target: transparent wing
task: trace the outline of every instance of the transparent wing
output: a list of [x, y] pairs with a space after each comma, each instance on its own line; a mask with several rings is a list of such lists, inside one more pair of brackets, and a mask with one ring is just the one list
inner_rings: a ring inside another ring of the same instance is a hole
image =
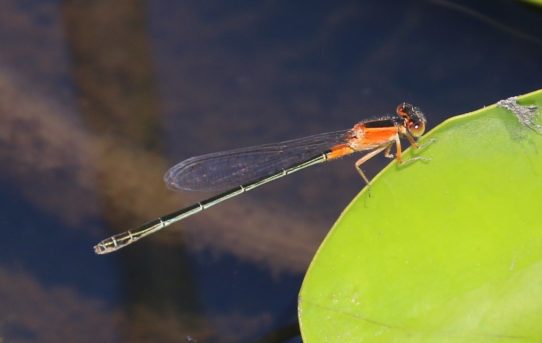
[[232, 150], [193, 157], [185, 160], [170, 168], [163, 178], [169, 188], [176, 190], [203, 191], [213, 191], [222, 190], [248, 183], [273, 174], [283, 169], [288, 168], [326, 151], [335, 145], [346, 141], [351, 130], [343, 130], [310, 136], [298, 139], [263, 145]]

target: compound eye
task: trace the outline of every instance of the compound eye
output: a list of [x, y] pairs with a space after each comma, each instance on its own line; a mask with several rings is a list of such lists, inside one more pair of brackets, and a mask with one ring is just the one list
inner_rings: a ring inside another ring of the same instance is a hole
[[411, 105], [407, 103], [402, 103], [398, 105], [396, 109], [396, 113], [403, 118], [409, 118], [410, 116], [409, 112], [413, 111], [412, 110], [412, 105]]
[[422, 136], [425, 130], [425, 123], [422, 121], [418, 122], [412, 122], [407, 125], [408, 130], [414, 137], [418, 137]]

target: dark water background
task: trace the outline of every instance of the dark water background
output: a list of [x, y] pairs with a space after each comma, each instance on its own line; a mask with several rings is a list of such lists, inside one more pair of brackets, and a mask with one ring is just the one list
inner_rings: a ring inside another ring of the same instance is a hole
[[[363, 186], [350, 158], [304, 171], [223, 204], [122, 251], [108, 256], [95, 256], [91, 248], [98, 240], [202, 199], [210, 194], [174, 193], [163, 187], [162, 176], [169, 166], [192, 155], [286, 139], [349, 127], [361, 119], [392, 112], [401, 100], [416, 103], [428, 114], [430, 128], [452, 115], [471, 111], [505, 98], [542, 88], [542, 10], [520, 2], [508, 1], [221, 1], [75, 1], [1, 0], [0, 11], [0, 342], [297, 342], [297, 296], [305, 270], [319, 244], [341, 211]], [[369, 175], [374, 175], [387, 162], [379, 157], [365, 166]]]

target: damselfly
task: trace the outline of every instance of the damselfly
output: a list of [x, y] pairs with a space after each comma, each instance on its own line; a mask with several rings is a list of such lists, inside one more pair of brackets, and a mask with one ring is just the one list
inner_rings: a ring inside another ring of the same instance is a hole
[[[172, 167], [164, 176], [164, 180], [168, 187], [175, 190], [204, 191], [214, 191], [228, 189], [217, 195], [180, 210], [150, 221], [135, 229], [115, 235], [100, 242], [93, 248], [97, 254], [105, 254], [115, 251], [181, 220], [207, 209], [212, 206], [260, 186], [313, 165], [343, 157], [356, 152], [369, 151], [354, 164], [357, 170], [365, 182], [369, 185], [369, 181], [361, 168], [362, 164], [382, 151], [387, 158], [395, 158], [399, 164], [403, 162], [400, 138], [406, 138], [414, 148], [419, 148], [416, 139], [422, 136], [425, 130], [426, 119], [420, 109], [407, 103], [403, 103], [397, 106], [395, 116], [385, 116], [378, 119], [362, 121], [347, 130], [325, 133], [288, 141], [197, 156], [187, 159]], [[390, 152], [395, 144], [395, 155]], [[422, 157], [414, 157], [411, 161]]]

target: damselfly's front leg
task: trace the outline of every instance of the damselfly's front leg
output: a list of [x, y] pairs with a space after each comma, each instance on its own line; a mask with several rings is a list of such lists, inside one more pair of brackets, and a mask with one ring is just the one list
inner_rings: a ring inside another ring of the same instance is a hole
[[432, 138], [428, 140], [423, 144], [420, 145], [412, 135], [407, 131], [406, 133], [405, 131], [405, 135], [412, 147], [418, 150], [419, 150], [423, 149], [432, 144], [437, 140], [434, 138]]
[[[430, 161], [430, 158], [423, 157], [419, 156], [412, 157], [406, 160], [402, 160], [402, 151], [400, 139], [398, 135], [393, 139], [395, 140], [396, 150], [396, 154], [395, 156], [397, 161], [399, 165], [403, 165], [414, 162], [415, 161]], [[406, 133], [406, 136], [412, 146], [416, 149], [420, 149], [422, 146], [418, 145], [414, 138], [410, 135]]]

